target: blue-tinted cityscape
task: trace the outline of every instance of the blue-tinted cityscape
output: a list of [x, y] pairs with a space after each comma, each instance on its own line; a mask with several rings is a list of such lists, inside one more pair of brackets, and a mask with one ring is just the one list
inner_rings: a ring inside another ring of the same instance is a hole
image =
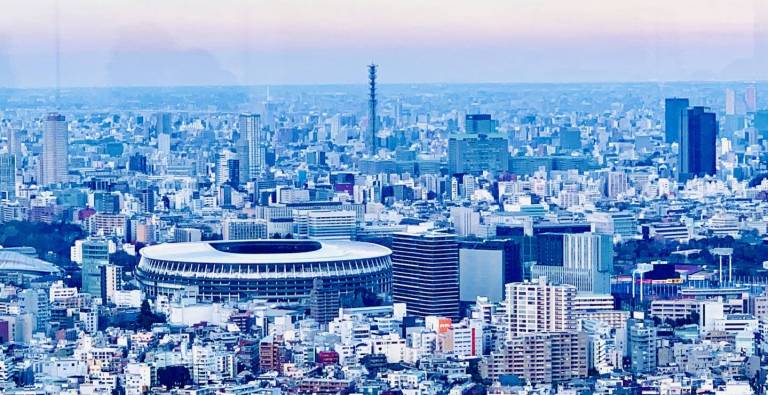
[[[385, 53], [377, 61], [377, 42], [372, 43], [368, 61], [350, 62], [349, 58], [286, 44], [286, 52], [305, 51], [323, 59], [305, 64], [317, 73], [283, 83], [199, 79], [208, 71], [197, 57], [162, 60], [180, 76], [145, 67], [140, 57], [162, 50], [162, 45], [134, 48], [137, 60], [120, 63], [131, 79], [88, 85], [89, 71], [72, 69], [72, 40], [58, 22], [73, 10], [56, 1], [54, 73], [26, 70], [28, 60], [3, 39], [14, 39], [14, 29], [0, 30], [0, 55], [17, 53], [0, 60], [0, 394], [230, 395], [335, 394], [354, 395], [768, 395], [768, 82], [757, 78], [682, 77], [658, 66], [668, 77], [614, 73], [602, 80], [588, 76], [583, 58], [547, 78], [507, 78], [510, 82], [477, 82], [484, 72], [459, 61], [435, 72], [447, 81], [403, 81], [436, 66], [435, 62]], [[320, 4], [311, 4], [285, 27], [312, 15], [331, 18]], [[457, 4], [449, 4], [424, 26], [443, 24]], [[765, 66], [758, 32], [751, 66]], [[346, 75], [334, 84], [328, 66], [335, 60]], [[198, 26], [204, 34], [211, 25], [201, 19], [190, 25], [175, 24], [169, 30]], [[199, 14], [212, 5], [191, 1], [189, 12]], [[144, 77], [156, 71], [161, 74], [153, 83]], [[339, 48], [354, 41], [338, 36]], [[404, 74], [402, 63], [418, 71]], [[27, 80], [39, 72], [40, 84]]]

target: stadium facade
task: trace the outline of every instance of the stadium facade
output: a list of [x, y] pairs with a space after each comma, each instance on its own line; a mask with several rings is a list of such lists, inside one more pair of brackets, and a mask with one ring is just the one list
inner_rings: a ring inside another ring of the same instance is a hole
[[361, 288], [377, 294], [391, 292], [391, 249], [375, 244], [351, 241], [275, 240], [249, 240], [245, 241], [217, 241], [164, 244], [146, 247], [141, 250], [141, 259], [137, 269], [137, 278], [143, 291], [150, 297], [161, 295], [171, 296], [179, 291], [192, 288], [196, 289], [199, 301], [221, 302], [254, 299], [292, 303], [302, 301], [309, 297], [315, 278], [322, 278], [324, 284], [335, 287], [343, 294], [350, 294]]

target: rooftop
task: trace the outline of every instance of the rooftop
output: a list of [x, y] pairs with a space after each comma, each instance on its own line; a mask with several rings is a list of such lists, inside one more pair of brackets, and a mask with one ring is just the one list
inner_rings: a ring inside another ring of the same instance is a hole
[[391, 250], [383, 246], [371, 243], [351, 241], [278, 240], [245, 240], [241, 241], [221, 241], [178, 243], [169, 243], [145, 247], [140, 252], [143, 257], [160, 260], [194, 263], [205, 262], [270, 264], [279, 263], [294, 263], [378, 258], [390, 255]]

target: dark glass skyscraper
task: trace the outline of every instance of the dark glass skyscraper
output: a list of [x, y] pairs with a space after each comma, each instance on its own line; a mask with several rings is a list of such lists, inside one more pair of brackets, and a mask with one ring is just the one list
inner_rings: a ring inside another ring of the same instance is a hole
[[430, 315], [446, 317], [456, 320], [459, 316], [459, 250], [455, 235], [429, 231], [425, 233], [395, 233], [393, 237], [392, 250], [392, 272], [393, 300], [397, 303], [406, 303], [408, 314], [422, 317]]
[[768, 110], [760, 110], [755, 113], [754, 118], [754, 126], [760, 134], [763, 139], [768, 139]]
[[679, 178], [682, 181], [692, 178], [716, 174], [716, 149], [717, 127], [716, 114], [705, 107], [696, 106], [684, 112], [679, 148], [679, 164], [678, 168]]
[[684, 113], [689, 106], [689, 100], [686, 98], [667, 98], [665, 101], [665, 142], [669, 144], [680, 141], [680, 135], [682, 127], [682, 120]]

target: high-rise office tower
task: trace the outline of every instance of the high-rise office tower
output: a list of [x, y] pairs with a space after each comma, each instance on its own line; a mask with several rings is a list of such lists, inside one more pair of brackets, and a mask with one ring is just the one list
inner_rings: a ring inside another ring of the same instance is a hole
[[257, 178], [264, 169], [266, 163], [265, 159], [266, 153], [265, 140], [261, 126], [260, 117], [258, 114], [241, 114], [239, 117], [239, 127], [240, 137], [237, 146], [240, 163], [240, 176], [243, 183]]
[[[229, 166], [239, 166], [239, 162], [235, 154], [232, 151], [224, 150], [218, 154], [216, 162], [215, 175], [216, 184], [219, 186], [223, 185], [227, 183], [238, 185], [239, 182], [239, 169], [236, 169], [233, 175], [233, 169]], [[231, 179], [234, 174], [238, 175], [238, 179]]]
[[171, 114], [166, 112], [162, 112], [155, 114], [155, 127], [156, 137], [162, 134], [166, 134], [170, 135], [172, 131]]
[[768, 139], [768, 110], [759, 110], [755, 112], [754, 119], [754, 125], [755, 129], [759, 132], [761, 137], [764, 139]]
[[22, 135], [20, 131], [17, 131], [10, 127], [7, 130], [8, 153], [15, 155], [17, 160], [17, 167], [20, 167], [23, 153], [22, 152]]
[[467, 114], [465, 118], [465, 132], [468, 134], [489, 134], [496, 133], [496, 122], [492, 119], [490, 114]]
[[68, 128], [64, 115], [53, 113], [46, 116], [42, 148], [41, 175], [41, 184], [46, 185], [56, 183], [62, 183], [67, 180], [68, 168]]
[[496, 173], [505, 172], [509, 167], [508, 141], [506, 137], [496, 132], [496, 121], [488, 114], [467, 114], [465, 120], [465, 132], [451, 135], [449, 139], [448, 155], [449, 163], [449, 170], [452, 174], [469, 173], [478, 175], [485, 171]]
[[520, 257], [520, 245], [514, 240], [491, 240], [479, 241], [469, 240], [460, 243], [459, 255], [460, 267], [460, 302], [475, 302], [478, 297], [485, 297], [492, 302], [500, 302], [504, 299], [505, 285], [509, 283], [522, 281], [523, 272]]
[[698, 106], [689, 109], [684, 113], [679, 147], [678, 164], [679, 179], [683, 181], [692, 178], [716, 174], [716, 154], [717, 122], [715, 113], [708, 111], [708, 108]]
[[626, 192], [629, 188], [629, 178], [627, 173], [623, 171], [611, 171], [606, 174], [606, 196], [613, 199], [617, 198], [621, 194]]
[[108, 301], [112, 301], [115, 295], [116, 291], [122, 290], [122, 267], [120, 266], [109, 264], [99, 266], [100, 274], [100, 282], [102, 303], [107, 303]]
[[682, 127], [682, 120], [684, 111], [686, 111], [689, 105], [689, 100], [686, 98], [667, 98], [665, 101], [665, 142], [669, 144], [680, 141], [680, 135]]
[[157, 205], [156, 194], [156, 189], [152, 187], [141, 190], [139, 193], [139, 199], [142, 204], [142, 210], [147, 213], [151, 213], [155, 211], [156, 203]]
[[157, 139], [158, 141], [157, 145], [158, 151], [166, 155], [170, 155], [171, 145], [171, 135], [168, 133], [159, 133]]
[[120, 202], [120, 195], [116, 193], [98, 192], [94, 193], [93, 200], [93, 208], [98, 212], [104, 213], [115, 214], [119, 213], [121, 209]]
[[573, 285], [553, 285], [548, 283], [546, 277], [541, 277], [531, 282], [527, 281], [507, 284], [505, 302], [507, 339], [530, 333], [576, 331], [576, 321], [574, 315], [574, 304], [577, 291]]
[[538, 257], [537, 262], [531, 269], [531, 278], [545, 276], [554, 284], [567, 284], [575, 286], [578, 291], [584, 293], [610, 294], [610, 280], [613, 269], [613, 243], [611, 235], [589, 233], [569, 234], [557, 234], [552, 233], [538, 235]]
[[564, 150], [576, 150], [581, 149], [581, 134], [579, 129], [574, 127], [569, 127], [560, 129], [560, 148]]
[[725, 91], [725, 115], [734, 115], [736, 110], [736, 98], [735, 91], [731, 88], [727, 88]]
[[378, 130], [377, 109], [377, 96], [376, 87], [377, 65], [373, 64], [368, 65], [369, 87], [368, 116], [368, 128], [365, 140], [366, 149], [370, 155], [374, 155], [377, 151], [377, 137], [376, 135]]
[[98, 297], [102, 296], [102, 271], [101, 267], [109, 264], [109, 246], [107, 241], [103, 239], [89, 239], [82, 242], [82, 291]]
[[147, 157], [137, 152], [129, 157], [129, 170], [138, 172], [143, 173], [147, 173]]
[[406, 303], [409, 314], [420, 316], [432, 315], [458, 319], [459, 313], [459, 265], [458, 246], [455, 235], [432, 231], [415, 233], [405, 232], [394, 234], [392, 248], [393, 301], [397, 303]]
[[340, 305], [340, 294], [338, 288], [334, 285], [325, 283], [322, 278], [315, 278], [313, 282], [313, 287], [310, 293], [310, 316], [316, 321], [321, 324], [326, 324], [338, 317]]
[[11, 200], [15, 200], [16, 182], [16, 159], [15, 155], [8, 153], [0, 153], [0, 200], [6, 199]]
[[486, 171], [496, 174], [509, 170], [509, 162], [508, 141], [506, 137], [496, 134], [456, 134], [450, 136], [449, 140], [448, 155], [448, 160], [449, 170], [451, 174], [459, 174], [466, 173], [478, 175]]
[[750, 85], [745, 90], [744, 98], [746, 110], [748, 112], [755, 112], [757, 107], [756, 90], [755, 85]]

